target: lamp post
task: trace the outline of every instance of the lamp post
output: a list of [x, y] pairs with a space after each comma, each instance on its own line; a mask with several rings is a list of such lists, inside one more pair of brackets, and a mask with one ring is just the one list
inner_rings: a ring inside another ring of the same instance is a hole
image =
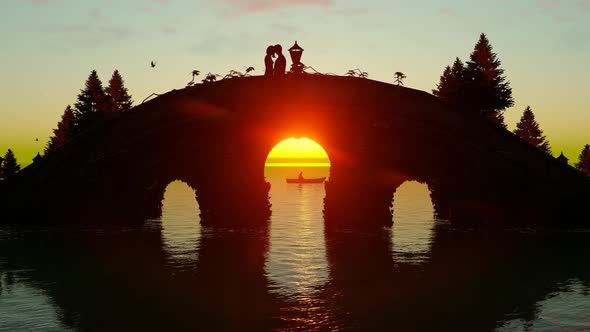
[[290, 72], [294, 74], [302, 74], [305, 66], [300, 62], [302, 54], [302, 52], [305, 50], [297, 44], [296, 40], [295, 43], [288, 51], [289, 51], [292, 62], [292, 66], [291, 67]]

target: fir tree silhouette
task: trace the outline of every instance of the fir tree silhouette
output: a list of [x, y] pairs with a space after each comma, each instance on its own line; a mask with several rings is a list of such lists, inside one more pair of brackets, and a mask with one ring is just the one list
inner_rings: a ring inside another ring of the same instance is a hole
[[583, 173], [587, 175], [590, 175], [590, 145], [586, 144], [581, 152], [579, 156], [579, 160], [575, 165], [575, 167]]
[[20, 171], [20, 165], [18, 164], [15, 156], [11, 149], [10, 150], [9, 148], [4, 157], [1, 165], [0, 166], [1, 171], [0, 172], [1, 173], [3, 178], [8, 178], [14, 175]]
[[465, 67], [462, 61], [458, 58], [456, 58], [452, 66], [447, 66], [442, 75], [436, 89], [432, 90], [433, 94], [441, 99], [452, 107], [461, 109], [465, 107], [464, 103], [465, 83]]
[[59, 147], [70, 141], [74, 134], [74, 127], [75, 123], [74, 112], [69, 104], [65, 109], [61, 119], [58, 123], [57, 128], [53, 130], [53, 135], [50, 139], [44, 151], [45, 155], [49, 154]]
[[88, 128], [98, 119], [100, 115], [108, 112], [109, 106], [108, 97], [103, 88], [102, 83], [98, 77], [96, 70], [92, 70], [85, 84], [85, 88], [81, 90], [80, 94], [77, 97], [77, 101], [75, 104], [74, 114], [75, 122], [75, 132], [78, 133]]
[[505, 127], [503, 112], [507, 108], [513, 106], [512, 91], [504, 74], [504, 70], [500, 68], [501, 63], [494, 52], [486, 35], [482, 33], [470, 56], [470, 60], [464, 65], [458, 57], [452, 66], [447, 66], [442, 75], [436, 89], [432, 90], [434, 94], [451, 106], [461, 110], [473, 113], [478, 113], [488, 118], [493, 122]]
[[111, 110], [117, 112], [127, 111], [132, 107], [133, 101], [128, 93], [128, 89], [124, 86], [124, 82], [118, 70], [115, 70], [109, 82], [109, 86], [104, 89], [109, 98]]
[[501, 63], [496, 54], [493, 52], [492, 47], [486, 35], [482, 33], [471, 54], [466, 67], [466, 94], [468, 103], [467, 107], [476, 111], [487, 117], [493, 122], [505, 127], [503, 112], [506, 108], [513, 106], [512, 91], [504, 74], [504, 70], [500, 68]]
[[535, 119], [534, 114], [529, 106], [527, 106], [523, 113], [523, 114], [516, 126], [514, 133], [522, 139], [526, 141], [532, 145], [549, 154], [552, 153], [547, 140]]
[[396, 72], [394, 75], [394, 84], [395, 82], [398, 86], [402, 85], [403, 87], [403, 81], [406, 77], [406, 75], [404, 73], [400, 72]]

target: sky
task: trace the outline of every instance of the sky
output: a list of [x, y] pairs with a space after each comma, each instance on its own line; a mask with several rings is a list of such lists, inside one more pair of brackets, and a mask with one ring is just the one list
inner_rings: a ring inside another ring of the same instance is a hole
[[[587, 96], [590, 64], [590, 0], [416, 0], [412, 1], [388, 0], [135, 0], [0, 0], [0, 74], [0, 155], [11, 147], [21, 164], [26, 165], [44, 146], [68, 104], [73, 104], [91, 70], [96, 69], [105, 86], [115, 68], [120, 71], [136, 104], [152, 93], [161, 93], [184, 87], [191, 78], [192, 69], [221, 74], [251, 66], [256, 69], [252, 74], [263, 75], [265, 48], [271, 44], [282, 44], [285, 50], [297, 40], [304, 49], [302, 62], [324, 73], [344, 74], [349, 69], [359, 68], [369, 73], [369, 79], [393, 83], [393, 73], [400, 71], [406, 74], [405, 86], [429, 92], [435, 87], [444, 68], [457, 57], [466, 61], [481, 32], [486, 33], [502, 64], [513, 91], [515, 106], [505, 112], [508, 128], [512, 130], [527, 105], [531, 107], [556, 156], [562, 151], [574, 163], [585, 144], [590, 144], [590, 100]], [[153, 59], [157, 65], [153, 69], [148, 65]]]

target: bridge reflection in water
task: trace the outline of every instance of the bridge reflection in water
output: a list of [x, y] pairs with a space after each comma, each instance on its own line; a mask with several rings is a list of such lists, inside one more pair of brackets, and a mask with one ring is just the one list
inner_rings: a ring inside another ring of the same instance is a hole
[[[285, 224], [292, 232], [280, 228], [282, 220], [271, 220], [272, 225], [253, 227], [224, 227], [196, 226], [197, 234], [182, 234], [181, 230], [195, 227], [195, 220], [179, 218], [185, 213], [166, 196], [163, 220], [136, 227], [41, 229], [5, 228], [0, 241], [1, 299], [7, 299], [21, 287], [41, 292], [55, 309], [57, 325], [78, 330], [181, 330], [187, 329], [240, 330], [352, 329], [357, 330], [466, 330], [493, 331], [507, 322], [514, 327], [521, 320], [527, 324], [541, 327], [548, 323], [541, 319], [540, 305], [551, 306], [549, 298], [570, 288], [585, 301], [590, 284], [590, 267], [584, 263], [590, 252], [587, 233], [577, 232], [507, 231], [455, 228], [443, 221], [434, 221], [427, 243], [414, 239], [420, 254], [410, 261], [396, 249], [396, 242], [409, 240], [387, 229], [359, 230], [329, 227], [318, 233], [323, 222], [319, 208], [322, 193], [296, 186], [284, 190], [302, 198], [294, 208], [309, 208], [310, 219], [297, 221], [311, 224], [311, 235], [293, 228], [288, 219]], [[583, 300], [570, 309], [575, 321], [557, 321], [567, 328], [586, 321]], [[411, 220], [411, 212], [404, 215], [403, 199], [398, 197], [394, 216]], [[185, 193], [178, 200], [187, 200], [194, 194], [184, 186]], [[401, 250], [405, 255], [413, 246], [406, 246]], [[31, 321], [29, 326], [38, 326], [44, 322]], [[195, 205], [182, 206], [194, 212]], [[553, 314], [560, 312], [550, 307]]]

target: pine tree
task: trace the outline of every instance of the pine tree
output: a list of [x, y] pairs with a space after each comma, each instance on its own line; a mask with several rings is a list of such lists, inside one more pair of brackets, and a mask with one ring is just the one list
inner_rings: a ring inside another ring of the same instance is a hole
[[44, 151], [45, 155], [49, 154], [57, 148], [61, 146], [70, 141], [74, 134], [74, 127], [75, 123], [74, 112], [69, 104], [65, 109], [61, 119], [58, 123], [57, 128], [53, 130], [54, 135], [50, 139]]
[[13, 153], [11, 149], [8, 149], [8, 150], [4, 157], [1, 165], [0, 166], [1, 171], [3, 178], [8, 178], [20, 171], [20, 166], [17, 162], [16, 158]]
[[522, 139], [526, 141], [532, 145], [538, 148], [542, 151], [550, 154], [551, 152], [548, 141], [547, 140], [535, 119], [534, 114], [529, 106], [527, 106], [524, 111], [522, 116], [516, 126], [514, 133]]
[[106, 93], [109, 97], [111, 105], [111, 110], [119, 112], [122, 111], [126, 111], [130, 109], [133, 102], [129, 94], [127, 89], [124, 85], [124, 81], [117, 69], [113, 73], [108, 86], [105, 90]]
[[458, 58], [456, 58], [452, 66], [447, 66], [444, 71], [437, 86], [437, 89], [432, 90], [433, 94], [451, 106], [460, 109], [464, 108], [464, 99], [465, 75], [465, 68], [463, 62]]
[[77, 97], [77, 101], [75, 104], [74, 116], [75, 120], [75, 132], [81, 132], [89, 127], [98, 119], [100, 115], [108, 111], [109, 107], [108, 99], [105, 93], [100, 80], [95, 70], [93, 70], [89, 76], [85, 84], [85, 88], [80, 93]]
[[579, 156], [579, 161], [575, 165], [576, 168], [582, 172], [587, 175], [590, 175], [590, 145], [586, 144], [583, 149]]
[[504, 75], [504, 70], [500, 68], [501, 63], [484, 33], [482, 33], [471, 54], [466, 69], [465, 90], [467, 98], [466, 107], [471, 110], [479, 112], [494, 122], [505, 127], [503, 112], [506, 108], [513, 106], [512, 91]]
[[432, 90], [433, 95], [434, 95], [444, 100], [448, 99], [449, 81], [452, 79], [451, 74], [451, 68], [448, 64], [444, 70], [440, 78], [436, 88]]

